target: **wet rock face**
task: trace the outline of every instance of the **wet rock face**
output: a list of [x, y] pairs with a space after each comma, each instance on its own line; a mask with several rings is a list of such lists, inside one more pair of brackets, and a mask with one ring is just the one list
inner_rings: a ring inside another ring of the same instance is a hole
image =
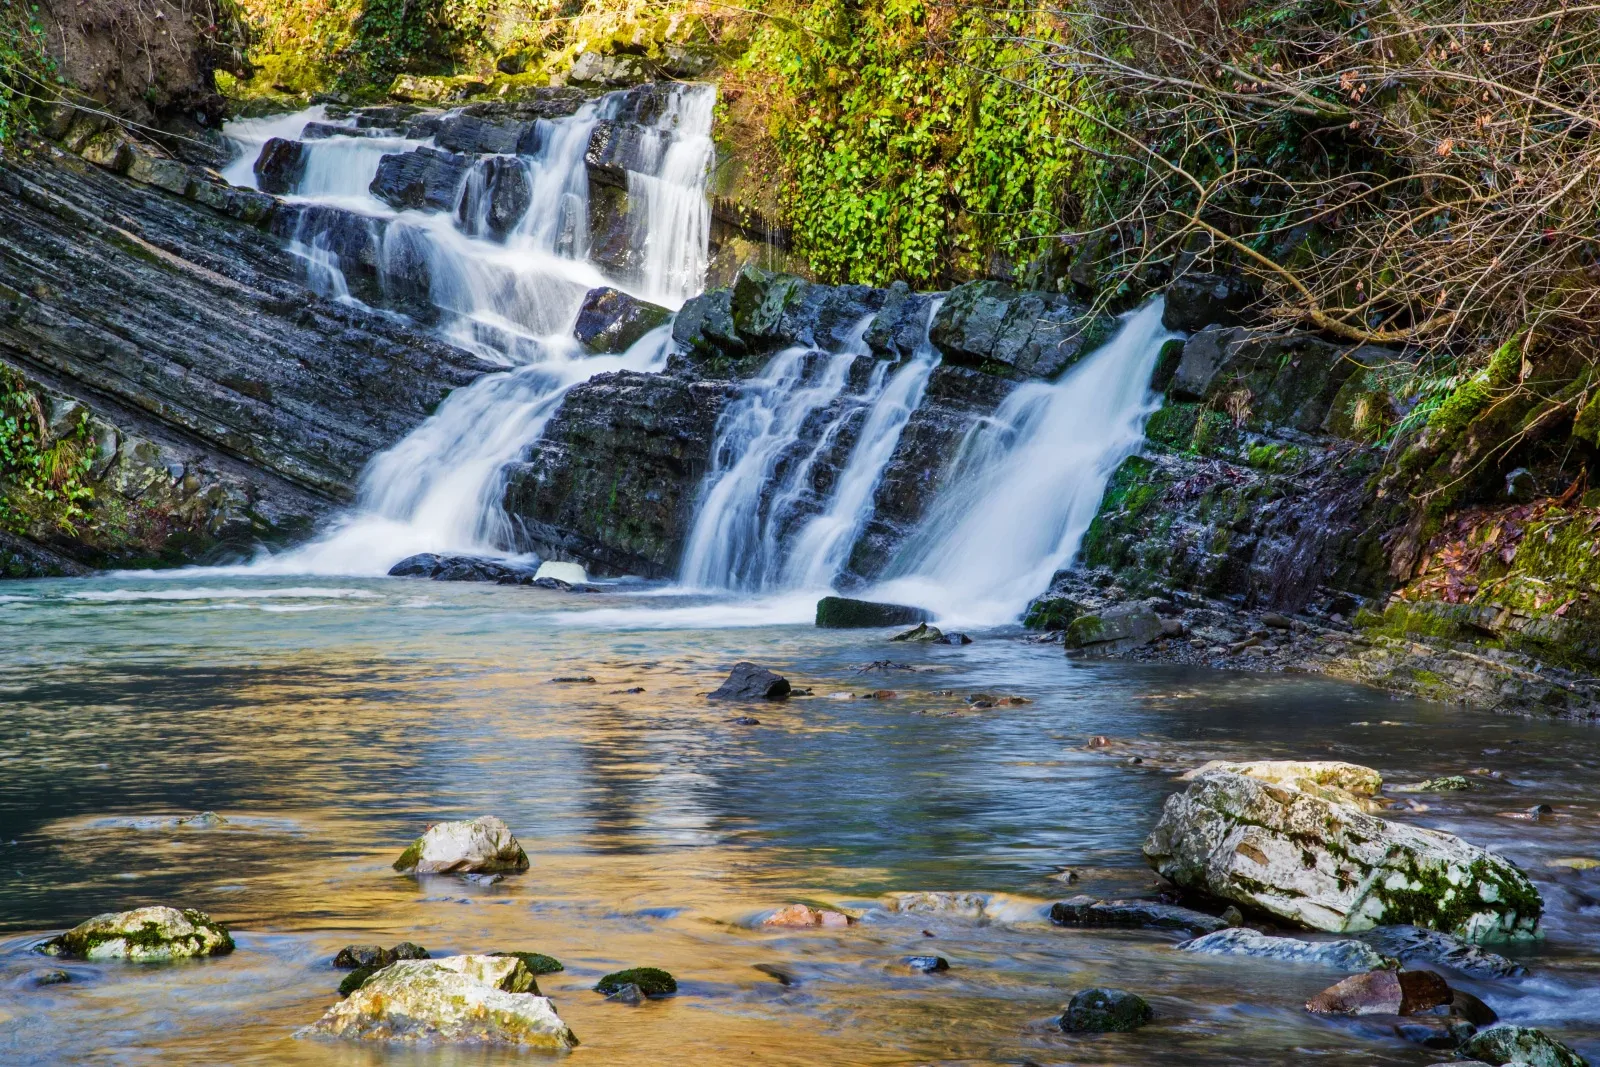
[[1143, 846], [1147, 862], [1166, 879], [1313, 929], [1335, 932], [1362, 931], [1379, 925], [1402, 923], [1439, 929], [1478, 943], [1533, 935], [1542, 911], [1540, 895], [1520, 869], [1502, 858], [1446, 833], [1390, 822], [1298, 790], [1239, 774], [1212, 772], [1199, 777], [1185, 792], [1168, 797], [1161, 819]]
[[222, 955], [233, 951], [234, 943], [227, 930], [204, 913], [191, 909], [151, 906], [123, 912], [99, 915], [40, 945], [39, 951], [48, 955], [93, 960], [122, 959], [139, 962]]
[[573, 1047], [578, 1041], [557, 1015], [552, 1002], [538, 994], [534, 978], [516, 956], [466, 956], [400, 962], [384, 967], [302, 1033], [366, 1040], [466, 1042], [560, 1050]]
[[624, 352], [647, 333], [665, 323], [672, 315], [668, 309], [631, 296], [611, 287], [599, 287], [589, 291], [582, 304], [574, 328], [574, 335], [589, 351], [602, 354]]
[[815, 624], [821, 628], [841, 629], [898, 626], [923, 622], [930, 616], [926, 610], [912, 606], [876, 602], [832, 596], [818, 600]]
[[303, 175], [307, 157], [305, 145], [299, 141], [273, 137], [265, 143], [254, 166], [258, 187], [264, 192], [279, 194], [292, 193]]
[[393, 865], [395, 870], [419, 874], [438, 873], [469, 873], [520, 872], [529, 868], [528, 857], [505, 823], [495, 816], [483, 816], [469, 821], [443, 822], [431, 826], [424, 835], [411, 844]]
[[[492, 368], [477, 359], [390, 319], [311, 297], [281, 239], [234, 214], [233, 194], [205, 185], [190, 200], [64, 156], [44, 153], [0, 164], [0, 293], [0, 345], [7, 361], [63, 398], [92, 398], [92, 415], [107, 427], [96, 431], [96, 499], [128, 501], [137, 514], [121, 525], [130, 536], [100, 543], [69, 538], [51, 550], [93, 565], [168, 565], [198, 558], [223, 543], [303, 537], [321, 512], [352, 497], [356, 477], [369, 458], [416, 426], [448, 392]], [[163, 534], [158, 515], [174, 516]]]
[[726, 382], [696, 382], [671, 375], [626, 371], [600, 375], [570, 390], [526, 461], [508, 466], [503, 506], [516, 527], [518, 544], [545, 557], [582, 560], [593, 573], [669, 577], [674, 575], [692, 519], [696, 495], [709, 463], [717, 418], [733, 390]]
[[381, 160], [370, 188], [373, 195], [398, 209], [423, 209], [449, 212], [455, 208], [460, 188], [473, 162], [468, 156], [427, 147], [420, 147], [410, 152], [385, 155]]
[[1259, 299], [1260, 293], [1247, 279], [1237, 275], [1191, 274], [1174, 281], [1166, 290], [1162, 320], [1165, 327], [1171, 330], [1193, 332], [1212, 326], [1241, 326], [1249, 308]]
[[1083, 306], [1065, 295], [1017, 290], [1002, 282], [977, 281], [952, 289], [932, 321], [930, 339], [949, 362], [981, 368], [1007, 377], [1054, 379], [1109, 336], [1113, 323], [1108, 316], [1091, 316]]
[[458, 209], [466, 232], [475, 233], [481, 215], [483, 228], [487, 235], [497, 240], [504, 240], [520, 223], [531, 204], [532, 186], [526, 169], [520, 161], [508, 157], [494, 156], [480, 162], [475, 177], [478, 187], [476, 197], [464, 196]]

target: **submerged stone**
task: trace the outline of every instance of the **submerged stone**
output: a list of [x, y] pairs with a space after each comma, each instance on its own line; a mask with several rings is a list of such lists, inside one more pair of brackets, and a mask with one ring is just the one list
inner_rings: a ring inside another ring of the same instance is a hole
[[651, 967], [635, 967], [602, 976], [593, 988], [598, 992], [611, 996], [629, 986], [636, 987], [645, 997], [661, 997], [676, 993], [678, 988], [675, 978], [668, 971]]
[[1499, 1025], [1480, 1031], [1465, 1042], [1461, 1049], [1462, 1054], [1495, 1065], [1522, 1063], [1535, 1067], [1587, 1067], [1587, 1061], [1572, 1049], [1537, 1029], [1508, 1025]]
[[529, 868], [528, 857], [505, 823], [495, 816], [484, 816], [468, 821], [443, 822], [433, 825], [407, 849], [393, 865], [396, 871], [419, 873], [467, 873], [500, 871], [521, 872]]
[[847, 927], [855, 921], [844, 913], [827, 909], [814, 908], [804, 904], [791, 904], [778, 910], [761, 920], [760, 925], [766, 927]]
[[815, 625], [822, 628], [866, 628], [916, 624], [928, 621], [929, 613], [923, 609], [911, 606], [874, 602], [834, 596], [828, 596], [818, 600]]
[[1100, 900], [1087, 895], [1080, 895], [1052, 905], [1049, 914], [1051, 921], [1057, 925], [1080, 926], [1109, 926], [1177, 930], [1203, 934], [1225, 929], [1228, 925], [1225, 920], [1190, 909], [1151, 901], [1129, 900]]
[[919, 955], [907, 957], [904, 962], [909, 970], [919, 973], [935, 973], [949, 970], [949, 962], [944, 957]]
[[709, 700], [785, 700], [790, 695], [791, 686], [787, 679], [771, 671], [749, 662], [741, 662], [734, 665], [728, 677], [718, 689], [709, 694]]
[[1474, 977], [1491, 978], [1519, 977], [1528, 974], [1527, 968], [1501, 955], [1491, 952], [1451, 934], [1411, 925], [1388, 925], [1357, 933], [1357, 938], [1381, 952], [1405, 963], [1428, 963], [1446, 967]]
[[521, 960], [528, 969], [530, 973], [536, 976], [564, 971], [564, 967], [560, 961], [548, 955], [536, 952], [514, 951], [494, 951], [486, 954], [497, 957], [513, 957]]
[[36, 950], [47, 955], [92, 960], [124, 959], [139, 962], [222, 955], [234, 951], [234, 943], [226, 928], [199, 910], [152, 906], [122, 912], [101, 914], [38, 946]]
[[1386, 924], [1407, 924], [1439, 929], [1476, 942], [1535, 936], [1543, 901], [1524, 873], [1509, 861], [1447, 833], [1387, 821], [1300, 790], [1239, 774], [1216, 771], [1200, 775], [1185, 792], [1167, 798], [1160, 821], [1143, 846], [1148, 864], [1171, 881], [1320, 931], [1351, 932]]
[[349, 945], [340, 950], [333, 962], [334, 968], [347, 969], [357, 969], [364, 968], [379, 969], [400, 960], [429, 959], [430, 953], [420, 945], [407, 941], [388, 949], [378, 945]]
[[1305, 941], [1293, 938], [1269, 936], [1247, 928], [1240, 927], [1217, 931], [1174, 946], [1183, 951], [1226, 956], [1241, 956], [1285, 962], [1313, 964], [1354, 972], [1361, 972], [1393, 965], [1394, 961], [1360, 941], [1350, 939], [1322, 942]]
[[518, 958], [465, 955], [432, 960], [400, 961], [380, 970], [298, 1035], [323, 1035], [370, 1040], [471, 1042], [566, 1050], [578, 1041], [557, 1015], [551, 1002], [538, 994], [535, 980]]
[[1153, 1018], [1153, 1011], [1145, 1000], [1136, 994], [1121, 990], [1105, 988], [1092, 988], [1078, 992], [1072, 997], [1059, 1020], [1060, 1029], [1067, 1032], [1128, 1032], [1143, 1026]]

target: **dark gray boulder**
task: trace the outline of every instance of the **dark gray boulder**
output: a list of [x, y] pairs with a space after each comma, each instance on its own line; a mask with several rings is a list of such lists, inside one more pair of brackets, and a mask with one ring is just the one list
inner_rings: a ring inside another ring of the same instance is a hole
[[931, 294], [914, 294], [904, 282], [896, 281], [885, 291], [882, 305], [877, 312], [864, 335], [863, 340], [873, 353], [879, 357], [898, 361], [910, 357], [924, 340], [928, 325], [928, 312], [934, 298]]
[[534, 123], [511, 120], [493, 120], [462, 112], [449, 114], [440, 121], [434, 133], [435, 143], [439, 148], [468, 155], [532, 153], [535, 139]]
[[1478, 1032], [1461, 1045], [1461, 1055], [1499, 1066], [1513, 1062], [1529, 1064], [1533, 1067], [1587, 1067], [1587, 1061], [1572, 1049], [1537, 1029], [1508, 1025], [1499, 1025]]
[[340, 950], [332, 963], [335, 968], [351, 970], [362, 968], [381, 968], [399, 960], [430, 959], [430, 953], [421, 946], [411, 942], [402, 942], [388, 949], [378, 945], [349, 945]]
[[630, 122], [603, 120], [595, 124], [585, 155], [585, 163], [591, 182], [626, 187], [628, 171], [653, 173], [657, 168], [664, 141], [657, 132]]
[[420, 553], [407, 558], [394, 565], [388, 572], [389, 576], [406, 577], [423, 577], [439, 581], [514, 582], [525, 577], [531, 579], [534, 572], [526, 567], [483, 557]]
[[787, 679], [771, 671], [749, 662], [741, 662], [734, 665], [728, 677], [718, 689], [709, 694], [709, 699], [724, 700], [784, 700], [790, 695], [791, 687]]
[[1002, 282], [976, 281], [952, 289], [931, 322], [930, 339], [948, 361], [1015, 378], [1055, 378], [1109, 336], [1114, 322], [1109, 316], [1090, 314], [1085, 307], [1066, 295], [1016, 289]]
[[866, 628], [911, 625], [927, 621], [932, 616], [925, 610], [917, 607], [860, 600], [835, 596], [829, 596], [818, 600], [815, 625], [821, 628]]
[[395, 130], [374, 126], [346, 126], [333, 123], [310, 122], [301, 130], [300, 141], [324, 140], [334, 137], [369, 137], [392, 136]]
[[611, 287], [598, 287], [587, 292], [574, 327], [574, 335], [586, 348], [595, 353], [617, 353], [625, 351], [646, 334], [666, 322], [672, 314], [668, 309], [631, 296]]
[[391, 567], [387, 574], [396, 577], [416, 577], [431, 578], [442, 567], [442, 557], [433, 553], [419, 553], [405, 558]]
[[281, 138], [271, 138], [264, 145], [254, 165], [254, 171], [259, 189], [264, 192], [282, 195], [292, 193], [303, 175], [307, 158], [306, 146], [300, 141]]
[[1078, 992], [1072, 997], [1059, 1020], [1060, 1029], [1067, 1032], [1084, 1032], [1095, 1033], [1132, 1031], [1148, 1023], [1153, 1017], [1153, 1011], [1145, 1000], [1136, 994], [1121, 990], [1105, 988], [1092, 988]]
[[1260, 297], [1259, 288], [1241, 275], [1190, 274], [1173, 281], [1167, 290], [1162, 322], [1166, 329], [1193, 332], [1215, 325], [1234, 326], [1243, 324], [1248, 310]]
[[474, 181], [468, 184], [469, 195], [461, 197], [459, 213], [464, 229], [470, 233], [476, 233], [481, 219], [483, 232], [498, 240], [503, 240], [521, 221], [531, 204], [532, 186], [527, 170], [519, 160], [503, 156], [493, 156], [477, 164]]
[[472, 164], [471, 159], [463, 155], [421, 146], [411, 152], [386, 155], [381, 159], [375, 176], [369, 187], [372, 194], [397, 209], [421, 209], [447, 211], [455, 209], [460, 188]]
[[746, 346], [734, 321], [731, 289], [718, 289], [690, 299], [679, 310], [673, 329], [673, 340], [693, 356], [712, 359], [725, 358], [739, 359], [746, 354]]
[[1091, 655], [1114, 655], [1150, 643], [1164, 634], [1161, 618], [1149, 607], [1141, 603], [1114, 607], [1097, 614], [1085, 614], [1073, 619], [1066, 629], [1065, 643], [1068, 650]]
[[1190, 909], [1153, 901], [1131, 900], [1100, 900], [1087, 895], [1080, 895], [1052, 905], [1049, 916], [1053, 924], [1067, 926], [1105, 926], [1175, 930], [1198, 934], [1206, 934], [1227, 929], [1228, 923], [1220, 918]]

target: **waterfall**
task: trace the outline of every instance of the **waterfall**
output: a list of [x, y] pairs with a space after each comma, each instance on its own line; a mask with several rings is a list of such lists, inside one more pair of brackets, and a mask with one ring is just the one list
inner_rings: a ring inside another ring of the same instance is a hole
[[1070, 562], [1098, 508], [1111, 473], [1142, 445], [1144, 421], [1160, 404], [1148, 385], [1163, 343], [1174, 336], [1161, 326], [1162, 303], [1159, 299], [1126, 316], [1113, 337], [1054, 383], [1025, 383], [1014, 390], [991, 418], [968, 435], [943, 491], [915, 533], [905, 543], [872, 597], [923, 605], [944, 618], [979, 625], [1014, 621], [1030, 599], [1046, 589], [1054, 573]]
[[[533, 445], [567, 390], [597, 374], [621, 369], [658, 370], [665, 365], [671, 329], [657, 328], [621, 356], [588, 356], [570, 334], [585, 292], [605, 284], [675, 309], [701, 288], [707, 263], [709, 211], [705, 190], [712, 153], [713, 86], [689, 84], [671, 87], [658, 116], [637, 132], [644, 145], [628, 159], [627, 269], [594, 261], [588, 233], [591, 202], [585, 153], [600, 122], [620, 119], [629, 102], [627, 91], [586, 102], [570, 117], [539, 121], [516, 155], [485, 155], [461, 178], [451, 210], [396, 210], [368, 191], [383, 157], [433, 143], [351, 127], [349, 137], [326, 129], [304, 143], [305, 167], [288, 201], [311, 205], [299, 218], [290, 248], [305, 264], [308, 283], [330, 299], [355, 300], [349, 255], [375, 270], [384, 301], [428, 313], [444, 339], [509, 368], [456, 391], [415, 431], [370, 462], [359, 482], [357, 504], [318, 539], [297, 550], [258, 561], [256, 569], [287, 573], [383, 573], [401, 558], [420, 551], [498, 553], [510, 543], [509, 522], [500, 507], [503, 468]], [[299, 138], [307, 123], [326, 119], [321, 107], [294, 115], [230, 124], [227, 130], [245, 153], [227, 172], [237, 184], [255, 185], [251, 164], [269, 137]], [[528, 208], [496, 237], [487, 187], [488, 167], [526, 183]]]
[[[862, 318], [838, 354], [793, 346], [775, 356], [720, 419], [711, 468], [703, 485], [680, 573], [680, 581], [693, 588], [773, 591], [829, 588], [843, 568], [850, 550], [871, 513], [873, 494], [912, 412], [917, 408], [938, 355], [927, 339], [927, 327], [942, 300], [934, 300], [927, 312], [922, 341], [911, 359], [892, 372], [888, 362], [874, 361], [863, 385], [849, 392], [850, 378], [870, 356], [860, 344], [872, 317]], [[857, 436], [820, 507], [816, 507], [816, 473], [847, 431]]]

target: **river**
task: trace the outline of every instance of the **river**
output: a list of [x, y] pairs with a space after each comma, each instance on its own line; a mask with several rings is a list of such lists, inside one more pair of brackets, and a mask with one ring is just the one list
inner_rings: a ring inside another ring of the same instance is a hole
[[[404, 579], [185, 574], [9, 584], [0, 596], [0, 1059], [9, 1064], [473, 1064], [530, 1062], [530, 1057], [468, 1049], [396, 1050], [293, 1037], [336, 1000], [332, 956], [345, 943], [417, 941], [436, 954], [503, 949], [545, 951], [567, 967], [539, 982], [581, 1039], [573, 1063], [814, 1064], [1277, 1064], [1308, 1061], [1420, 1065], [1445, 1057], [1350, 1023], [1309, 1017], [1300, 1004], [1340, 976], [1319, 968], [1178, 954], [1171, 933], [1052, 928], [1040, 915], [1046, 903], [1077, 893], [1137, 895], [1155, 887], [1138, 851], [1178, 770], [1218, 756], [1337, 758], [1377, 767], [1393, 783], [1486, 767], [1504, 774], [1469, 792], [1418, 796], [1428, 810], [1392, 813], [1502, 851], [1527, 869], [1547, 899], [1546, 939], [1513, 952], [1533, 970], [1527, 979], [1461, 982], [1509, 1020], [1544, 1027], [1600, 1058], [1600, 870], [1574, 871], [1552, 861], [1600, 855], [1600, 732], [1399, 699], [1315, 678], [1073, 661], [1008, 629], [976, 631], [970, 647], [888, 645], [881, 631], [824, 631], [793, 621], [795, 604], [684, 595], [641, 583], [613, 583], [592, 594]], [[202, 908], [231, 927], [240, 948], [227, 957], [175, 965], [60, 964], [29, 951], [42, 936], [104, 911], [156, 902]], [[490, 887], [396, 874], [388, 865], [429, 821], [482, 814], [505, 818], [530, 854], [532, 869]], [[1135, 1034], [1077, 1038], [1050, 1025], [1071, 991], [1099, 983], [1143, 992], [1157, 1021]], [[741, 658], [777, 669], [813, 695], [751, 709], [719, 706], [703, 696]], [[589, 990], [598, 975], [633, 964], [667, 967], [681, 980], [678, 996], [630, 1009]], [[758, 914], [797, 899], [859, 908], [864, 921], [845, 930], [758, 930]], [[994, 894], [987, 917], [883, 911], [884, 894], [925, 890]], [[1031, 704], [969, 712], [962, 696], [980, 689], [1026, 696]], [[929, 951], [951, 961], [947, 974], [910, 975], [899, 961]], [[208, 809], [228, 820], [215, 828], [176, 828], [172, 820]], [[36, 988], [33, 976], [61, 965], [72, 982]], [[1129, 743], [1113, 756], [1086, 746], [1097, 733]], [[1538, 802], [1556, 809], [1538, 822], [1505, 818]], [[885, 658], [917, 670], [862, 671]], [[891, 699], [837, 699], [887, 689]]]

